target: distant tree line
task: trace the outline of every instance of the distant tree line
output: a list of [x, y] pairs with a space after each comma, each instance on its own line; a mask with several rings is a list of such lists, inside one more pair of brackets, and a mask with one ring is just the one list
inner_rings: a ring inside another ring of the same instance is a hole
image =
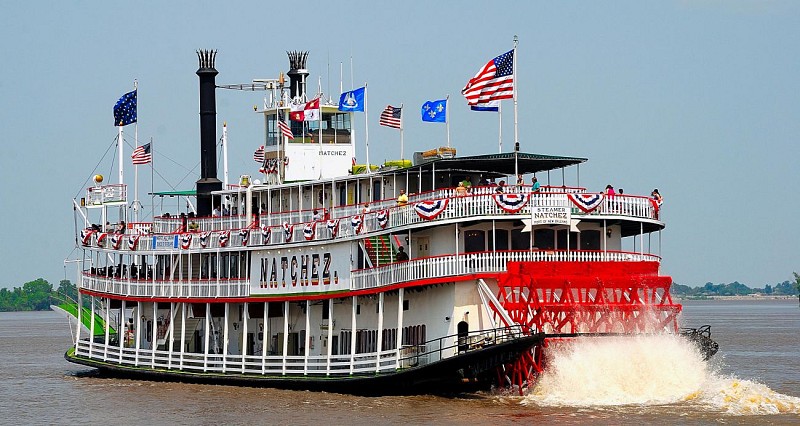
[[800, 275], [794, 273], [794, 281], [786, 281], [772, 285], [768, 284], [761, 288], [751, 288], [736, 281], [725, 284], [715, 284], [708, 281], [703, 287], [691, 287], [675, 283], [671, 287], [670, 293], [673, 295], [691, 297], [724, 296], [740, 296], [757, 294], [779, 296], [800, 296]]
[[54, 290], [53, 286], [46, 280], [40, 278], [26, 283], [21, 287], [16, 287], [12, 289], [4, 288], [0, 289], [0, 312], [17, 311], [33, 311], [50, 310], [50, 305], [77, 300], [78, 292], [77, 286], [69, 280], [61, 280], [58, 289]]

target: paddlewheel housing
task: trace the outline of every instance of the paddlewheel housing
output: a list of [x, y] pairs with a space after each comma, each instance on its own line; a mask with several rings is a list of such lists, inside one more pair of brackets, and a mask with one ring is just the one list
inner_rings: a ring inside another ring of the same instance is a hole
[[[662, 332], [678, 332], [677, 317], [682, 307], [672, 301], [669, 291], [673, 279], [658, 274], [659, 262], [509, 262], [507, 272], [497, 277], [498, 290], [497, 299], [510, 318], [530, 333], [543, 331], [548, 334], [598, 333], [628, 334]], [[499, 386], [518, 389], [520, 393], [535, 382], [545, 363], [545, 351], [548, 340], [498, 370]], [[494, 313], [499, 322], [500, 312]]]

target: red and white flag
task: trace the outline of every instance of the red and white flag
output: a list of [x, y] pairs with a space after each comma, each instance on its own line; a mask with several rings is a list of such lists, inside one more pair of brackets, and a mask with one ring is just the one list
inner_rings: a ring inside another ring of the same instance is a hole
[[309, 102], [303, 104], [291, 105], [290, 110], [290, 119], [293, 121], [316, 121], [320, 120], [320, 99], [317, 98]]
[[148, 164], [152, 161], [151, 144], [150, 143], [137, 147], [133, 152], [131, 156], [133, 164], [136, 165], [141, 165]]
[[381, 114], [379, 123], [380, 125], [400, 129], [402, 126], [402, 108], [392, 106], [388, 105]]
[[255, 150], [253, 157], [253, 160], [258, 163], [262, 163], [262, 165], [265, 161], [265, 148], [264, 146], [260, 146], [259, 148]]
[[285, 121], [279, 120], [278, 122], [278, 126], [280, 131], [282, 135], [292, 140], [294, 139], [294, 137], [291, 130], [289, 126]]

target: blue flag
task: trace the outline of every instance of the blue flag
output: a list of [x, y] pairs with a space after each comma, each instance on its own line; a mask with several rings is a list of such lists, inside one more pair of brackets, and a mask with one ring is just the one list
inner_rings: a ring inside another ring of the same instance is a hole
[[446, 114], [447, 102], [446, 98], [441, 100], [429, 101], [423, 104], [421, 111], [422, 121], [433, 122], [446, 122]]
[[133, 123], [137, 121], [137, 91], [135, 90], [123, 95], [116, 103], [113, 110], [115, 123], [113, 124], [116, 126], [124, 126]]
[[364, 112], [365, 94], [365, 87], [360, 88], [341, 94], [338, 107], [338, 111], [357, 111]]
[[471, 105], [470, 107], [472, 111], [482, 111], [495, 112], [499, 112], [499, 99], [494, 101], [490, 101], [486, 103]]

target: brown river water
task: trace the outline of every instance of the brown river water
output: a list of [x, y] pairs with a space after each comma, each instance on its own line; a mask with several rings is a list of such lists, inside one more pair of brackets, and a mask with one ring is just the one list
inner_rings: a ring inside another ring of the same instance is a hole
[[97, 376], [92, 369], [66, 362], [62, 356], [71, 343], [68, 320], [54, 312], [0, 312], [0, 425], [56, 424], [173, 425], [247, 424], [335, 425], [422, 424], [531, 424], [543, 422], [573, 424], [800, 424], [800, 310], [797, 299], [773, 300], [748, 300], [684, 301], [683, 326], [711, 325], [714, 339], [720, 344], [720, 351], [710, 362], [703, 362], [691, 344], [672, 336], [656, 336], [628, 339], [605, 338], [583, 341], [554, 353], [548, 372], [542, 377], [537, 387], [524, 397], [486, 393], [456, 397], [421, 396], [403, 397], [358, 397], [346, 395], [253, 388], [111, 379]]

